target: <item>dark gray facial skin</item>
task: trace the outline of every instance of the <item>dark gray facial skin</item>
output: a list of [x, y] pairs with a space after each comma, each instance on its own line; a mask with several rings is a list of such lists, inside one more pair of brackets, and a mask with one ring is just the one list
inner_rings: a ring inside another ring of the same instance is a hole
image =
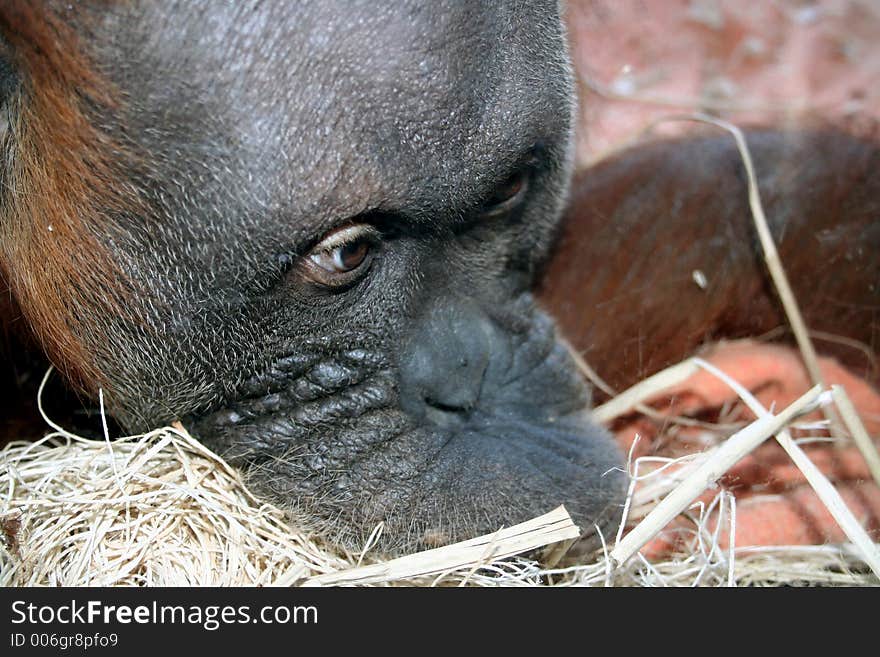
[[[104, 129], [139, 156], [131, 178], [149, 211], [120, 221], [105, 237], [120, 265], [139, 289], [138, 319], [94, 319], [91, 343], [120, 423], [134, 431], [180, 418], [199, 439], [243, 470], [252, 489], [291, 511], [293, 520], [351, 548], [360, 547], [377, 522], [385, 521], [381, 548], [390, 552], [430, 547], [507, 527], [564, 504], [585, 532], [616, 519], [624, 485], [620, 456], [611, 437], [585, 417], [588, 394], [549, 318], [536, 307], [529, 292], [537, 269], [552, 247], [571, 171], [573, 87], [557, 2], [371, 0], [362, 2], [102, 2], [69, 20], [88, 22], [88, 55], [124, 98], [118, 109], [95, 111]], [[322, 239], [350, 225], [362, 236], [346, 246], [364, 261], [329, 284], [310, 255], [322, 256]]]

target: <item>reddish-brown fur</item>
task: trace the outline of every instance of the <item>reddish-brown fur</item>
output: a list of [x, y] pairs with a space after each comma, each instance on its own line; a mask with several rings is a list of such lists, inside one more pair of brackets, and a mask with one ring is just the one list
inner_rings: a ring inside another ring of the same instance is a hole
[[[749, 207], [741, 159], [729, 135], [708, 135], [640, 145], [582, 172], [575, 180], [565, 231], [543, 281], [542, 299], [573, 344], [613, 387], [621, 389], [666, 366], [684, 359], [707, 341], [785, 332], [787, 322], [761, 256]], [[836, 355], [869, 381], [880, 382], [874, 356], [880, 349], [880, 162], [878, 142], [832, 128], [790, 132], [751, 132], [749, 139], [767, 214], [777, 240], [780, 255], [810, 329], [818, 332], [818, 350]], [[709, 282], [704, 290], [692, 278], [698, 269]], [[842, 344], [835, 337], [862, 342], [864, 349]]]
[[[7, 0], [0, 5], [0, 33], [9, 46], [11, 59], [21, 72], [21, 90], [10, 109], [11, 127], [2, 144], [2, 157], [7, 188], [0, 224], [0, 272], [14, 301], [6, 311], [23, 315], [24, 322], [34, 333], [54, 363], [71, 378], [94, 390], [99, 378], [82, 332], [89, 318], [102, 313], [118, 312], [123, 288], [120, 273], [98, 236], [106, 230], [111, 215], [132, 207], [134, 200], [120, 181], [121, 149], [96, 128], [86, 113], [86, 104], [114, 106], [113, 90], [94, 72], [79, 46], [77, 35], [47, 8], [31, 0]], [[6, 316], [6, 323], [17, 318]]]

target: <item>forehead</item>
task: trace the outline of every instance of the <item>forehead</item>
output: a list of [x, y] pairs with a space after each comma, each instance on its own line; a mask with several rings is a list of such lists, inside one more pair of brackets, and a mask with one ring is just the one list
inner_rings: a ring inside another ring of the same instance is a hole
[[510, 165], [527, 145], [567, 126], [567, 87], [546, 84], [565, 69], [556, 2], [507, 3], [490, 1], [249, 2], [127, 2], [104, 15], [95, 46], [112, 65], [108, 73], [128, 97], [135, 133], [145, 135], [147, 149], [192, 161], [235, 159], [227, 168], [250, 172], [266, 204], [295, 205], [294, 212], [351, 212], [400, 203], [430, 182], [439, 192], [459, 190], [466, 181], [476, 186], [489, 170]]

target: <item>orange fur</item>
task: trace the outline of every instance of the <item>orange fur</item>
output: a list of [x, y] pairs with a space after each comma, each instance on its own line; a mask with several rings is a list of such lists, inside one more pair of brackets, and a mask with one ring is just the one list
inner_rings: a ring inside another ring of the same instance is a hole
[[132, 209], [136, 197], [123, 182], [118, 164], [122, 149], [91, 123], [85, 109], [86, 102], [110, 108], [116, 104], [112, 88], [92, 70], [81, 52], [74, 32], [42, 4], [27, 0], [5, 0], [0, 7], [0, 33], [10, 47], [13, 64], [22, 77], [21, 92], [8, 109], [12, 121], [2, 147], [4, 193], [0, 221], [0, 269], [26, 321], [54, 363], [72, 379], [93, 391], [101, 379], [81, 328], [99, 313], [119, 313], [126, 283], [98, 236], [107, 229], [110, 215]]

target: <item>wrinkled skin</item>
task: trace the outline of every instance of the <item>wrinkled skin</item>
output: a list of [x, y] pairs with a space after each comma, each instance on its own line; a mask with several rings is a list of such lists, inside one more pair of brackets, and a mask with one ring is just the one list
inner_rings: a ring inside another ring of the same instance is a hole
[[[177, 2], [98, 3], [66, 17], [87, 39], [86, 53], [125, 101], [115, 108], [94, 108], [94, 122], [136, 155], [129, 180], [144, 204], [142, 212], [117, 218], [101, 238], [138, 293], [125, 315], [88, 318], [85, 339], [103, 377], [104, 391], [121, 425], [135, 431], [179, 419], [202, 441], [244, 470], [252, 488], [290, 510], [296, 523], [320, 530], [346, 546], [359, 547], [378, 521], [385, 521], [381, 547], [390, 551], [431, 546], [496, 530], [565, 504], [582, 529], [591, 534], [617, 515], [624, 485], [619, 453], [608, 435], [586, 418], [588, 394], [550, 320], [529, 295], [537, 269], [549, 253], [567, 193], [572, 154], [573, 86], [556, 2], [214, 2]], [[341, 285], [316, 281], [310, 255], [335, 228], [369, 226], [365, 260]]]

